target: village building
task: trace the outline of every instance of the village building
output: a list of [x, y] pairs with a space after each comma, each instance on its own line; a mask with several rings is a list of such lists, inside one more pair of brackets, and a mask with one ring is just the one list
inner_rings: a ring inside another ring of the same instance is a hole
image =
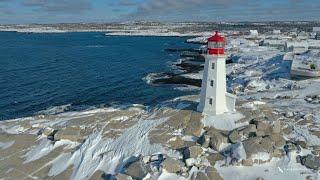
[[284, 50], [287, 52], [293, 52], [295, 54], [300, 54], [305, 52], [308, 51], [309, 47], [308, 43], [305, 41], [288, 41], [285, 43]]

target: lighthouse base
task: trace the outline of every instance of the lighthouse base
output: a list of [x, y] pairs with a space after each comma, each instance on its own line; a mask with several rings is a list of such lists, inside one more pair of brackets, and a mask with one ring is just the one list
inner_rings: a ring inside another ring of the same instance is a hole
[[205, 115], [214, 116], [224, 114], [224, 113], [235, 112], [235, 108], [236, 98], [238, 98], [234, 95], [229, 93], [226, 93], [226, 102], [221, 104], [221, 107], [225, 106], [225, 108], [220, 109], [214, 106], [208, 107], [209, 106], [204, 107], [204, 104], [200, 103], [197, 108], [197, 111], [200, 112]]

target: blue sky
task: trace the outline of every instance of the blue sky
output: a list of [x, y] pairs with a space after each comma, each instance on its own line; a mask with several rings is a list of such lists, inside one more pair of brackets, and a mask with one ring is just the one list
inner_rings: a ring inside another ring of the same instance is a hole
[[280, 20], [320, 20], [320, 0], [0, 0], [0, 24], [31, 23], [48, 23], [71, 22], [107, 22], [141, 20], [146, 20], [167, 21], [171, 22], [176, 21], [257, 21]]

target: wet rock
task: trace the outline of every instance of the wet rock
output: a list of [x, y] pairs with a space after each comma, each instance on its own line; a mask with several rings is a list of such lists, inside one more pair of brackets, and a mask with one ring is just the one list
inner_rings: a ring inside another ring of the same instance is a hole
[[214, 166], [217, 161], [221, 161], [224, 160], [224, 156], [219, 153], [213, 153], [211, 154], [206, 157], [209, 162], [211, 165], [212, 166]]
[[181, 84], [190, 85], [194, 86], [201, 87], [201, 79], [192, 79], [177, 75], [167, 74], [163, 74], [166, 76], [170, 76], [168, 77], [154, 79], [152, 83], [157, 84]]
[[188, 148], [186, 149], [185, 149], [184, 153], [184, 157], [185, 159], [192, 158], [196, 158], [200, 156], [203, 152], [203, 149], [199, 146], [192, 146]]
[[176, 173], [181, 172], [183, 167], [185, 167], [185, 164], [181, 161], [173, 159], [169, 157], [168, 157], [163, 161], [162, 165], [163, 169], [164, 169], [170, 173]]
[[314, 156], [310, 154], [306, 156], [301, 158], [301, 164], [305, 166], [310, 169], [317, 170], [319, 170], [320, 168], [320, 157], [318, 157]]
[[234, 144], [241, 141], [241, 135], [240, 135], [238, 130], [235, 130], [231, 132], [228, 137], [230, 142]]
[[223, 180], [223, 179], [214, 167], [207, 167], [205, 171], [210, 180]]
[[142, 161], [140, 159], [136, 161], [128, 164], [125, 167], [125, 174], [132, 177], [132, 178], [137, 179], [143, 179], [148, 173], [147, 169]]

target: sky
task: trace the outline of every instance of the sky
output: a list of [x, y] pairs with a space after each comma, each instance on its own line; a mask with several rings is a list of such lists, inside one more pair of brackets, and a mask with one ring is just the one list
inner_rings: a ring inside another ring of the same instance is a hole
[[17, 24], [40, 23], [86, 23], [93, 22], [97, 23], [112, 22], [139, 21], [143, 20], [152, 21], [174, 22], [181, 21], [231, 21], [233, 22], [240, 21], [315, 21], [320, 20], [320, 0], [0, 0], [0, 24]]

